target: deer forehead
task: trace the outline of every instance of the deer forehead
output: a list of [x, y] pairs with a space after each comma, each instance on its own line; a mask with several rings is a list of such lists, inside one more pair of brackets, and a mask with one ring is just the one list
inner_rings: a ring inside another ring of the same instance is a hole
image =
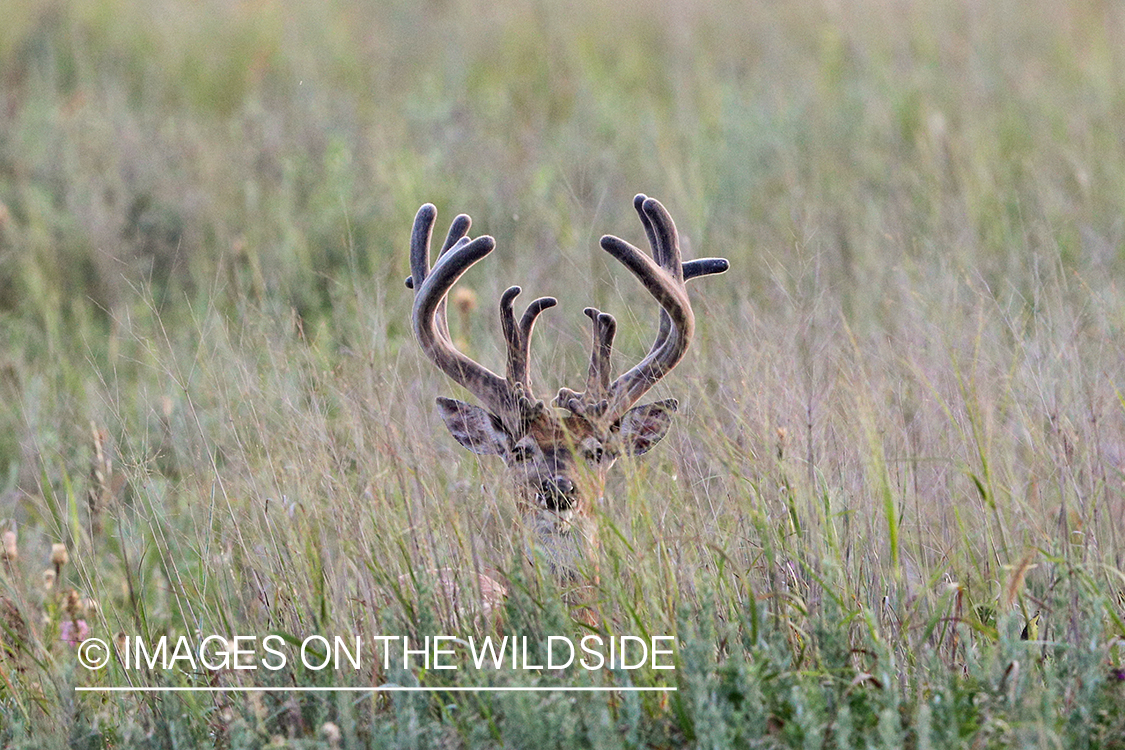
[[536, 445], [553, 447], [557, 450], [585, 448], [607, 442], [610, 436], [608, 429], [598, 426], [582, 416], [570, 415], [560, 418], [552, 414], [530, 422], [527, 427], [524, 438], [530, 438]]

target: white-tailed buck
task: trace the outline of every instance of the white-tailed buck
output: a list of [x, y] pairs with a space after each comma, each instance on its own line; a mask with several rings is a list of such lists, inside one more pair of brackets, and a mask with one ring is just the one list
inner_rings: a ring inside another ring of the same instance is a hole
[[611, 382], [611, 351], [617, 323], [612, 315], [587, 307], [584, 312], [593, 321], [594, 343], [584, 392], [560, 388], [551, 408], [534, 395], [529, 372], [530, 339], [538, 315], [558, 302], [550, 297], [535, 299], [517, 321], [512, 305], [521, 287], [510, 286], [500, 298], [500, 316], [507, 347], [506, 375], [499, 376], [454, 348], [446, 321], [446, 296], [464, 272], [496, 247], [490, 235], [469, 239], [470, 217], [460, 214], [453, 221], [436, 264], [430, 269], [430, 243], [437, 212], [432, 204], [423, 205], [416, 215], [411, 240], [411, 275], [406, 284], [415, 291], [412, 319], [413, 331], [426, 356], [444, 373], [475, 396], [484, 408], [448, 398], [437, 398], [440, 415], [457, 441], [475, 453], [500, 455], [512, 479], [520, 514], [531, 534], [533, 556], [540, 558], [561, 581], [576, 578], [587, 563], [592, 576], [596, 570], [597, 524], [592, 510], [602, 500], [607, 471], [622, 453], [644, 454], [665, 436], [678, 403], [673, 399], [635, 406], [636, 402], [683, 358], [693, 335], [695, 321], [685, 284], [690, 279], [727, 271], [728, 261], [716, 257], [682, 262], [677, 232], [671, 217], [658, 201], [639, 194], [633, 199], [652, 250], [652, 258], [620, 237], [603, 236], [600, 246], [630, 270], [661, 306], [658, 333], [649, 353], [637, 364]]

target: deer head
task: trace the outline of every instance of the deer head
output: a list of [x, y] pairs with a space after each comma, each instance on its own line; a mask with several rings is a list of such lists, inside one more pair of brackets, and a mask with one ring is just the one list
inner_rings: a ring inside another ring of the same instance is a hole
[[513, 285], [500, 298], [500, 316], [507, 347], [506, 373], [502, 377], [457, 351], [449, 334], [445, 311], [448, 292], [462, 274], [496, 247], [492, 236], [469, 239], [470, 217], [459, 214], [452, 223], [436, 264], [429, 268], [430, 244], [437, 211], [432, 204], [423, 205], [416, 215], [411, 241], [411, 274], [406, 283], [415, 293], [411, 324], [419, 344], [433, 364], [476, 397], [483, 407], [448, 398], [437, 398], [440, 415], [456, 440], [474, 453], [496, 455], [504, 461], [516, 492], [518, 508], [533, 538], [533, 554], [541, 557], [559, 578], [572, 578], [597, 547], [595, 504], [602, 500], [607, 472], [621, 454], [643, 455], [665, 436], [678, 405], [674, 398], [636, 406], [637, 401], [683, 358], [694, 331], [694, 316], [685, 286], [687, 279], [725, 272], [729, 262], [718, 257], [682, 262], [676, 227], [664, 207], [656, 200], [639, 194], [633, 199], [652, 250], [652, 257], [614, 235], [601, 238], [601, 247], [625, 266], [661, 305], [658, 333], [649, 353], [637, 364], [611, 382], [611, 352], [617, 324], [613, 316], [589, 307], [584, 311], [593, 323], [593, 348], [584, 392], [561, 388], [550, 407], [535, 397], [529, 373], [530, 338], [538, 315], [558, 302], [550, 296], [534, 300], [517, 322], [513, 306], [521, 288]]

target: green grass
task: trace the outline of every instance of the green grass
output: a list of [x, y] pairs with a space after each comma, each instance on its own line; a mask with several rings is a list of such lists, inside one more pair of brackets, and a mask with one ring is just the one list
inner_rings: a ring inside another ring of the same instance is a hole
[[[468, 2], [14, 0], [0, 26], [0, 531], [17, 531], [18, 558], [0, 565], [0, 745], [16, 747], [889, 747], [1125, 747], [1125, 347], [1125, 47], [1125, 15], [1115, 3], [1029, 1], [777, 3]], [[476, 358], [500, 367], [499, 294], [510, 282], [563, 301], [542, 320], [532, 362], [544, 389], [581, 384], [588, 345], [583, 306], [593, 304], [619, 317], [619, 364], [643, 354], [657, 319], [650, 297], [596, 247], [601, 233], [643, 239], [629, 201], [639, 190], [663, 200], [676, 220], [690, 257], [725, 255], [733, 270], [692, 288], [699, 330], [686, 360], [654, 390], [682, 402], [671, 436], [645, 459], [618, 467], [604, 514], [596, 608], [601, 635], [676, 635], [676, 670], [600, 673], [361, 670], [85, 670], [60, 636], [74, 589], [93, 638], [279, 634], [290, 646], [310, 635], [487, 635], [487, 624], [452, 620], [424, 575], [413, 590], [399, 576], [433, 567], [501, 571], [512, 583], [500, 630], [538, 642], [591, 632], [572, 618], [557, 586], [527, 566], [498, 467], [459, 448], [440, 423], [432, 399], [457, 390], [425, 361], [410, 335], [406, 248], [413, 212], [432, 200], [442, 223], [466, 211], [499, 249], [465, 277], [481, 304], [450, 324]], [[370, 694], [360, 693], [87, 694], [74, 686], [478, 685], [676, 686], [675, 693]], [[43, 583], [52, 543], [70, 551], [51, 588]], [[1025, 621], [1042, 611], [1038, 643], [1019, 640]]]

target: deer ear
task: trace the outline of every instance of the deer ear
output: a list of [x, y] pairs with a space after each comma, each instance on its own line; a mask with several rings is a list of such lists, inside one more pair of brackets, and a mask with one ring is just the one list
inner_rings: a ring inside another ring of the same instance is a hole
[[626, 452], [635, 455], [641, 455], [647, 452], [665, 436], [671, 424], [672, 416], [678, 409], [678, 403], [674, 398], [638, 406], [626, 412], [619, 421], [617, 429]]
[[463, 446], [477, 454], [486, 455], [502, 455], [510, 449], [511, 440], [498, 418], [483, 408], [452, 399], [439, 397], [437, 401], [439, 413], [454, 438]]

